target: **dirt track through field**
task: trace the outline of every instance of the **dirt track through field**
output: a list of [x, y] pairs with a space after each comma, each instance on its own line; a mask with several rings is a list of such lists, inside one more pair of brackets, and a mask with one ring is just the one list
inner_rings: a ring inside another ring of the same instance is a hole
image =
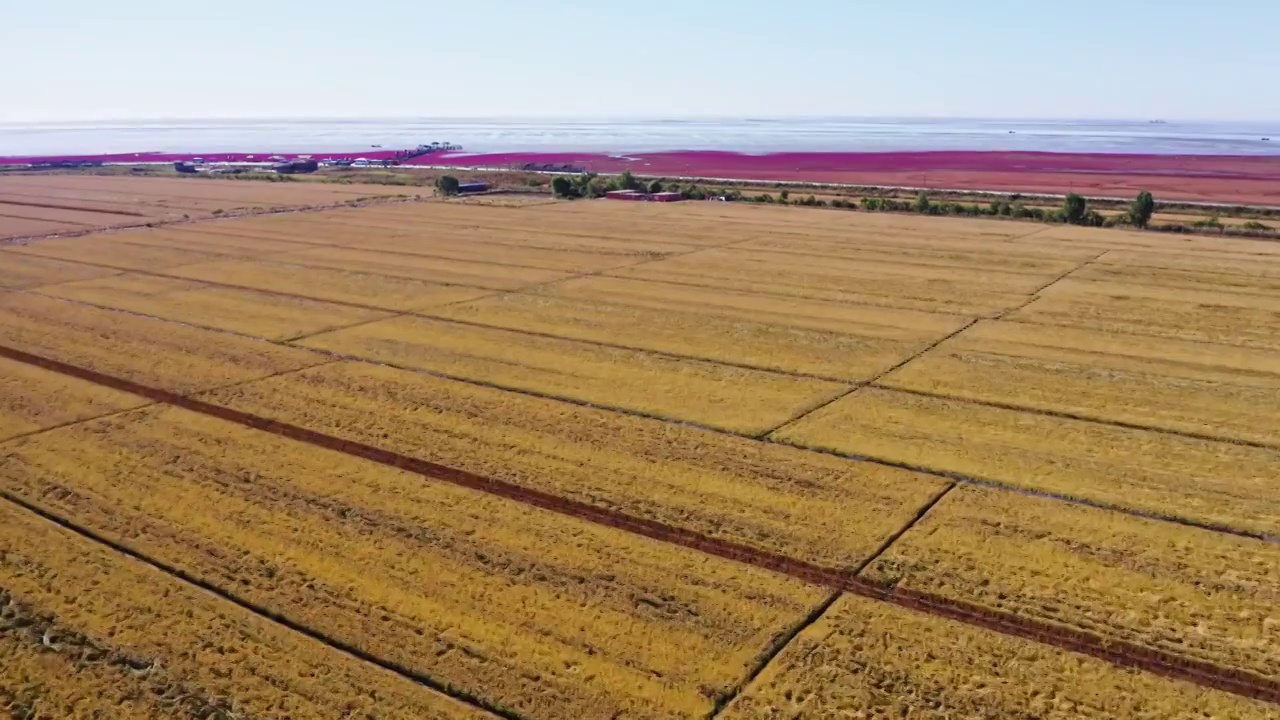
[[810, 583], [890, 603], [894, 605], [1099, 658], [1118, 666], [1129, 667], [1280, 705], [1280, 681], [1077, 630], [1070, 629], [927, 593], [878, 585], [841, 570], [817, 566], [798, 559], [707, 536], [694, 532], [464, 471], [177, 394], [0, 345], [0, 356], [5, 358], [205, 415], [420, 475], [425, 478], [448, 483], [627, 532], [790, 576]]

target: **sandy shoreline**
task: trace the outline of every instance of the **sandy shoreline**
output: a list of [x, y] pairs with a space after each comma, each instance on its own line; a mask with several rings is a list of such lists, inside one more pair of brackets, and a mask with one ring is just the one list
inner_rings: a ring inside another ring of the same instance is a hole
[[[755, 154], [716, 151], [680, 151], [625, 154], [585, 153], [435, 153], [410, 160], [405, 165], [470, 168], [539, 169], [567, 168], [612, 174], [628, 169], [639, 175], [919, 187], [1056, 194], [1072, 192], [1101, 197], [1129, 197], [1146, 188], [1161, 199], [1280, 206], [1280, 156], [1137, 155], [1022, 152], [914, 152], [880, 153], [806, 152]], [[265, 162], [271, 153], [128, 153], [124, 154], [45, 157], [0, 157], [0, 165], [89, 161], [111, 163], [170, 162], [200, 157], [212, 162]], [[315, 157], [364, 157], [374, 161], [395, 158], [395, 150], [350, 153], [307, 153]]]

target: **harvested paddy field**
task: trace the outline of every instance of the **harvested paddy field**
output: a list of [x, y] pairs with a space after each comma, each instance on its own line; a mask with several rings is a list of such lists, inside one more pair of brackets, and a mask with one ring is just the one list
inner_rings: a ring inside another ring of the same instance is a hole
[[[496, 703], [541, 716], [607, 717], [617, 713], [693, 715], [706, 710], [714, 696], [731, 686], [770, 639], [822, 599], [819, 589], [756, 569], [583, 522], [576, 522], [474, 492], [422, 482], [418, 477], [180, 410], [170, 409], [99, 421], [6, 445], [0, 471], [8, 491], [220, 588], [448, 684], [491, 695]], [[128, 468], [130, 484], [115, 481]]]
[[0, 239], [77, 232], [114, 227], [142, 225], [151, 222], [167, 222], [235, 213], [332, 205], [376, 197], [407, 196], [413, 194], [403, 189], [379, 185], [245, 182], [199, 178], [150, 178], [61, 174], [0, 177]]
[[779, 441], [806, 447], [814, 447], [988, 481], [1028, 490], [1034, 490], [1280, 537], [1280, 476], [1274, 471], [1280, 461], [1280, 451], [1033, 413], [963, 401], [924, 396], [878, 388], [864, 388], [774, 434]]
[[606, 407], [614, 407], [666, 419], [693, 422], [746, 433], [760, 433], [813, 406], [822, 404], [845, 392], [848, 387], [831, 381], [732, 367], [704, 361], [677, 359], [651, 353], [606, 347], [552, 337], [411, 317], [372, 323], [307, 338], [301, 343], [306, 347], [428, 371], [490, 385]]
[[1049, 327], [1005, 321], [979, 323], [967, 332], [944, 343], [924, 357], [887, 376], [882, 383], [895, 388], [1083, 418], [1280, 449], [1280, 416], [1256, 412], [1280, 392], [1280, 354], [1268, 349], [1213, 344], [1181, 339], [1162, 339], [1090, 328]]
[[865, 572], [875, 581], [960, 599], [1157, 648], [1173, 650], [1197, 659], [1245, 669], [1280, 680], [1280, 620], [1273, 609], [1280, 603], [1280, 565], [1254, 541], [1203, 530], [1170, 527], [1166, 522], [1129, 518], [1095, 508], [1076, 506], [984, 488], [961, 488], [944, 499]]
[[721, 716], [735, 720], [838, 717], [987, 718], [1029, 717], [1057, 720], [1085, 717], [1121, 720], [1193, 719], [1206, 717], [1239, 719], [1268, 717], [1273, 705], [1125, 669], [1041, 645], [855, 597], [839, 599], [818, 622], [807, 628]]
[[1265, 243], [982, 221], [707, 204], [415, 202], [200, 221], [210, 203], [357, 186], [45, 176], [44, 186], [0, 187], [0, 202], [83, 203], [75, 212], [153, 215], [166, 193], [190, 188], [192, 222], [0, 247], [0, 654], [0, 708], [24, 717], [747, 718], [821, 717], [1272, 718], [1280, 707], [1280, 427], [1270, 409], [1280, 388], [1275, 249]]

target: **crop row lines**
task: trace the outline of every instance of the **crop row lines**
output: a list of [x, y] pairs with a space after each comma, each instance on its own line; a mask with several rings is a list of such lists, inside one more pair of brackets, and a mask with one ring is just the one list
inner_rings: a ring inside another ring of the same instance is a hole
[[805, 409], [801, 412], [760, 434], [760, 438], [768, 438], [786, 427], [799, 421], [808, 416], [852, 395], [861, 389], [875, 383], [889, 374], [922, 357], [943, 343], [961, 334], [974, 326], [980, 319], [974, 318], [961, 327], [929, 344], [913, 354], [875, 375], [871, 378], [850, 388], [845, 392], [813, 407]]
[[[123, 408], [42, 427], [13, 435], [0, 436], [0, 443], [8, 443], [64, 429], [92, 423], [124, 415], [160, 404], [155, 399]], [[244, 385], [268, 380], [341, 362], [340, 358], [327, 358], [322, 361], [249, 378], [203, 388], [189, 394], [211, 393], [235, 388]]]
[[[824, 616], [830, 608], [844, 593], [843, 588], [837, 588], [820, 604], [816, 607], [800, 622], [778, 638], [763, 655], [746, 676], [729, 694], [718, 700], [714, 709], [709, 715], [709, 720], [713, 720], [731, 704], [735, 698], [747, 689], [755, 680], [792, 641]], [[951, 482], [922, 505], [912, 517], [907, 520], [900, 529], [891, 535], [874, 551], [863, 560], [850, 574], [856, 577], [860, 575], [863, 571], [917, 524], [948, 494], [959, 485], [955, 482]]]
[[[772, 248], [764, 248], [750, 247], [741, 249], [754, 253], [769, 254], [787, 257], [810, 258], [829, 261], [833, 260], [858, 259], [845, 256], [834, 256], [822, 253]], [[871, 260], [875, 262], [897, 265], [902, 265], [943, 271], [947, 270], [966, 269], [970, 267], [964, 264], [960, 264], [940, 262], [924, 262], [912, 259], [908, 256], [881, 260]], [[1041, 274], [1033, 271], [1018, 270], [995, 268], [994, 271], [1010, 275], [1027, 276], [1033, 276]], [[882, 250], [878, 247], [855, 245], [859, 249]], [[736, 245], [764, 238], [751, 238], [734, 244]], [[904, 247], [899, 247], [898, 250], [910, 250], [916, 248]]]
[[[1236, 345], [1202, 339], [1178, 336], [1174, 337], [1168, 335], [1142, 331], [1127, 326], [1122, 332], [1116, 332], [1112, 334], [1153, 339], [1163, 341], [1175, 340], [1179, 344], [1189, 344], [1227, 351], [1238, 350], [1242, 348], [1252, 348], [1265, 349], [1258, 346]], [[1036, 326], [1036, 327], [1056, 329], [1089, 328], [1088, 325], [1076, 325], [1047, 322], [1030, 317], [1023, 316], [1015, 318], [1006, 318], [1001, 322]]]
[[[807, 295], [788, 295], [784, 293], [771, 292], [766, 288], [756, 287], [749, 292], [754, 295], [785, 299], [822, 299]], [[717, 290], [716, 286], [668, 278], [658, 280], [649, 280], [653, 282], [688, 287], [704, 290]], [[917, 309], [907, 306], [885, 302], [870, 302], [864, 299], [859, 299], [858, 303], [846, 303], [862, 306], [899, 310], [906, 309]], [[964, 313], [939, 308], [927, 310], [930, 313], [968, 319], [973, 317], [973, 313]], [[800, 284], [772, 281], [770, 286], [802, 290], [810, 290], [810, 286]], [[623, 275], [617, 275], [611, 274], [623, 268], [611, 268], [599, 273], [604, 277], [628, 280], [637, 280]], [[915, 299], [908, 296], [903, 296], [908, 300]], [[894, 296], [880, 296], [889, 298]]]
[[1184, 430], [1177, 430], [1077, 413], [1066, 411], [1045, 409], [998, 401], [973, 398], [956, 395], [902, 387], [872, 381], [867, 383], [868, 387], [933, 399], [951, 401], [1060, 419], [1073, 420], [1123, 429], [1142, 431], [1174, 437], [1250, 447], [1267, 450], [1280, 450], [1280, 445], [1272, 443]]
[[[103, 665], [116, 668], [136, 677], [144, 678], [152, 692], [175, 699], [177, 705], [191, 718], [221, 718], [225, 720], [240, 720], [243, 716], [234, 711], [234, 701], [219, 697], [213, 697], [166, 677], [158, 661], [145, 659], [126, 653], [111, 645], [102, 643], [58, 622], [56, 617], [39, 613], [17, 599], [5, 587], [0, 587], [0, 636], [8, 635], [19, 641], [36, 646], [47, 652], [56, 653], [69, 658], [78, 669], [88, 665]], [[11, 708], [14, 717], [25, 717], [18, 708]], [[0, 704], [3, 704], [4, 690], [0, 688]]]
[[1003, 319], [1012, 313], [1023, 309], [1040, 298], [1040, 294], [1077, 272], [1098, 261], [1111, 251], [1108, 249], [1101, 252], [1053, 278], [1029, 293], [1027, 299], [1019, 305], [1005, 309], [994, 318], [998, 320]]
[[155, 569], [251, 613], [330, 647], [358, 660], [392, 672], [406, 679], [506, 720], [529, 720], [506, 708], [495, 705], [465, 690], [440, 681], [315, 629], [282, 613], [248, 599], [218, 585], [203, 579], [177, 566], [144, 553], [1, 488], [0, 498], [80, 536]]
[[[211, 287], [252, 292], [272, 296], [322, 303], [359, 310], [394, 313], [459, 324], [501, 330], [533, 336], [565, 340], [624, 350], [650, 353], [675, 359], [694, 360], [750, 370], [765, 371], [798, 378], [821, 380], [846, 384], [858, 384], [854, 381], [823, 375], [750, 365], [595, 340], [568, 338], [548, 333], [517, 329], [436, 315], [426, 311], [403, 311], [388, 307], [227, 282], [210, 280], [175, 274], [171, 270], [207, 264], [203, 262], [167, 268], [170, 272], [138, 269], [98, 262], [57, 258], [63, 262], [114, 270], [119, 273], [200, 283]], [[570, 275], [564, 278], [536, 283], [508, 290], [446, 281], [428, 281], [434, 285], [489, 291], [483, 295], [434, 306], [433, 310], [507, 294], [514, 295], [536, 295], [537, 289], [588, 277], [613, 277], [607, 273], [659, 260], [647, 258], [632, 265]], [[255, 257], [250, 260], [273, 262], [301, 269], [316, 269], [302, 262], [274, 260], [268, 255]], [[64, 283], [39, 283], [31, 286], [9, 288], [39, 292], [53, 288]], [[807, 331], [812, 328], [782, 323], [770, 322], [771, 327]], [[377, 277], [404, 279], [399, 276], [361, 270], [361, 274]], [[858, 307], [893, 307], [869, 303], [855, 303]], [[935, 312], [941, 314], [972, 319], [971, 315]], [[699, 248], [689, 254], [716, 248]], [[625, 303], [607, 303], [635, 307]], [[673, 283], [685, 286], [693, 286], [683, 283]]]
[[[1110, 662], [1280, 705], [1280, 681], [1138, 645], [928, 593], [880, 585], [843, 570], [823, 567], [802, 560], [578, 501], [495, 478], [487, 477], [204, 401], [0, 345], [2, 357], [246, 427], [376, 463], [570, 517], [786, 575], [819, 586], [853, 594], [1094, 657]], [[456, 696], [459, 691], [359, 649], [333, 641], [275, 611], [241, 601], [241, 605], [299, 632], [306, 632], [351, 654]], [[168, 564], [163, 570], [216, 593], [219, 589]], [[0, 492], [7, 499], [53, 520], [67, 523], [5, 491]], [[97, 536], [116, 550], [138, 555], [122, 545]], [[476, 697], [468, 701], [495, 711]]]
[[348, 200], [328, 204], [299, 207], [286, 207], [232, 212], [221, 216], [196, 219], [154, 220], [126, 225], [118, 225], [105, 228], [97, 227], [69, 232], [58, 232], [8, 238], [0, 241], [0, 245], [13, 244], [52, 239], [69, 239], [95, 234], [107, 234], [120, 231], [181, 225], [187, 225], [237, 219], [252, 216], [263, 216], [320, 212], [354, 206], [403, 204], [422, 201], [412, 197], [398, 195], [390, 198], [361, 200], [354, 203]]
[[1222, 534], [1280, 544], [1280, 537], [1170, 514], [1156, 513], [1068, 494], [1021, 487], [1004, 482], [887, 458], [804, 444], [775, 437], [735, 431], [700, 422], [619, 406], [602, 404], [560, 394], [544, 392], [432, 370], [423, 369], [322, 348], [300, 346], [219, 328], [169, 319], [141, 312], [117, 309], [81, 300], [75, 300], [26, 291], [49, 299], [147, 319], [163, 321], [216, 333], [222, 333], [250, 341], [297, 349], [301, 348], [334, 360], [356, 362], [496, 390], [598, 410], [663, 422], [753, 441], [781, 445], [809, 452], [908, 471], [969, 485], [984, 487], [1077, 505], [1101, 509], [1150, 520], [1162, 521]]

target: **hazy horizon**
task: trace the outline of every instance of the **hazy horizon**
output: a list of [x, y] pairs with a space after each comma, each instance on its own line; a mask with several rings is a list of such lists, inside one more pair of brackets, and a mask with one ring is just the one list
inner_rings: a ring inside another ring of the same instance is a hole
[[1021, 6], [998, 0], [981, 0], [961, 6], [939, 0], [861, 6], [837, 0], [803, 0], [786, 4], [756, 0], [587, 5], [569, 0], [430, 5], [397, 0], [362, 3], [228, 0], [214, 5], [177, 5], [148, 0], [109, 5], [80, 0], [50, 0], [7, 7], [0, 31], [0, 63], [11, 70], [0, 76], [0, 123], [231, 119], [490, 118], [530, 119], [876, 118], [1280, 122], [1280, 96], [1268, 90], [1280, 72], [1280, 44], [1248, 40], [1248, 29], [1280, 25], [1280, 4], [1255, 0], [1223, 0], [1210, 11], [1188, 0], [1171, 0], [1156, 7], [1090, 0], [1070, 4]]
[[527, 114], [438, 114], [404, 115], [208, 115], [136, 117], [117, 116], [88, 119], [66, 118], [35, 118], [23, 120], [0, 120], [0, 125], [39, 125], [66, 124], [99, 125], [105, 123], [143, 123], [158, 122], [181, 123], [216, 122], [226, 123], [245, 122], [321, 122], [380, 123], [400, 121], [456, 121], [477, 120], [511, 122], [528, 121], [540, 122], [551, 121], [566, 123], [635, 122], [727, 121], [760, 122], [809, 120], [942, 122], [947, 121], [976, 121], [1032, 123], [1142, 123], [1163, 122], [1189, 124], [1246, 125], [1280, 124], [1280, 117], [1229, 119], [1215, 117], [1145, 117], [1041, 116], [934, 115], [844, 115], [840, 114], [748, 116], [731, 114], [648, 115], [639, 114], [585, 115]]

